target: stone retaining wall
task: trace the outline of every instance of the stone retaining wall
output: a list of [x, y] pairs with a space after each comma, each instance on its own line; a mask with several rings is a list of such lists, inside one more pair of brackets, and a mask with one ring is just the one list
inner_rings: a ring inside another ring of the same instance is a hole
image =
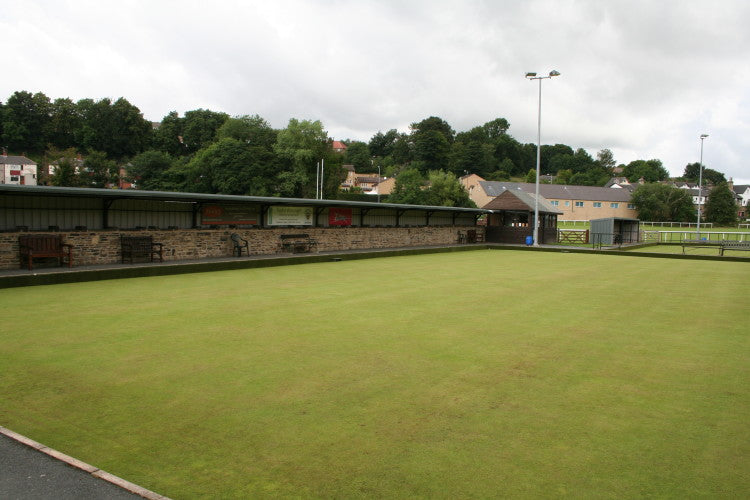
[[[458, 231], [476, 230], [480, 235], [485, 231], [483, 226], [422, 226], [410, 227], [275, 228], [271, 229], [203, 229], [171, 230], [58, 232], [63, 236], [63, 241], [73, 246], [74, 266], [120, 263], [120, 235], [132, 236], [151, 235], [154, 241], [163, 244], [165, 262], [232, 256], [231, 234], [236, 233], [249, 241], [250, 253], [261, 255], [276, 254], [279, 250], [280, 235], [305, 233], [318, 241], [317, 251], [393, 248], [456, 244]], [[18, 236], [23, 233], [9, 232], [0, 234], [0, 269], [15, 269], [20, 267]]]

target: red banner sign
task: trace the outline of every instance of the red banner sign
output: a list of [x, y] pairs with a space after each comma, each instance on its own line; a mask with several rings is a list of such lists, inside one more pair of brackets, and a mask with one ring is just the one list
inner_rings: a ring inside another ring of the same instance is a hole
[[329, 226], [352, 226], [352, 208], [329, 208]]

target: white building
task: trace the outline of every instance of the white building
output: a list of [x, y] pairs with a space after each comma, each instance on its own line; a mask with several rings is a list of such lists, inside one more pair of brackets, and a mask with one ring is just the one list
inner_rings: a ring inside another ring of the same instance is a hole
[[0, 158], [0, 169], [1, 167], [0, 183], [5, 184], [28, 185], [37, 185], [37, 165], [34, 161], [22, 156], [10, 156], [4, 151]]

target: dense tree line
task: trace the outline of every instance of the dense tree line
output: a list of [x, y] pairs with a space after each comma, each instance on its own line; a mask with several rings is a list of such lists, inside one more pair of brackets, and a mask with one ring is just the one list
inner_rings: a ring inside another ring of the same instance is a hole
[[[376, 132], [368, 142], [344, 140], [348, 147], [344, 155], [334, 152], [322, 122], [291, 119], [285, 129], [275, 130], [260, 116], [235, 116], [203, 109], [167, 114], [156, 127], [143, 117], [139, 109], [124, 98], [74, 101], [67, 98], [51, 100], [41, 92], [17, 91], [0, 105], [0, 138], [10, 154], [25, 154], [43, 164], [54, 163], [58, 166], [52, 178], [40, 181], [58, 185], [102, 187], [117, 181], [121, 166], [126, 168], [127, 176], [139, 189], [291, 197], [314, 197], [317, 163], [325, 163], [324, 197], [335, 198], [345, 174], [342, 164], [353, 164], [357, 172], [377, 172], [379, 167], [383, 175], [397, 178], [396, 190], [389, 201], [437, 205], [472, 206], [468, 196], [458, 188], [460, 176], [473, 172], [489, 180], [533, 179], [536, 166], [536, 144], [519, 142], [509, 134], [510, 123], [502, 117], [458, 133], [445, 120], [433, 116], [411, 124], [408, 134], [394, 130]], [[612, 176], [616, 163], [610, 150], [604, 148], [593, 158], [583, 149], [559, 144], [541, 146], [541, 173], [554, 176], [559, 184], [604, 185]], [[668, 179], [668, 173], [659, 160], [638, 160], [619, 167], [632, 183], [641, 179], [652, 182]], [[704, 168], [704, 178], [722, 181], [722, 174]], [[685, 178], [692, 180], [696, 170], [692, 164], [685, 167]]]

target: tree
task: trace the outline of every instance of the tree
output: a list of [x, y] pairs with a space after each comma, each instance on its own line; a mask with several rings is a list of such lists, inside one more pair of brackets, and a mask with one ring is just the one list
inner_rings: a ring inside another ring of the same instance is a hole
[[282, 164], [282, 170], [278, 175], [280, 194], [284, 196], [313, 198], [315, 193], [316, 164], [324, 159], [329, 151], [328, 136], [320, 121], [299, 120], [292, 118], [289, 122], [287, 128], [279, 131], [274, 149]]
[[623, 170], [623, 175], [632, 183], [638, 182], [642, 178], [648, 183], [665, 180], [669, 178], [669, 173], [663, 166], [661, 161], [657, 159], [649, 160], [635, 160], [626, 165]]
[[64, 149], [78, 146], [82, 123], [79, 111], [75, 103], [70, 98], [59, 98], [54, 101], [51, 106], [51, 113], [48, 124], [48, 142], [53, 146], [57, 148]]
[[185, 113], [184, 117], [181, 138], [181, 142], [187, 153], [194, 153], [201, 149], [205, 148], [215, 141], [218, 130], [230, 116], [225, 113], [210, 111], [211, 110], [197, 109]]
[[276, 133], [267, 121], [258, 115], [245, 115], [232, 118], [228, 118], [218, 129], [216, 133], [216, 138], [221, 139], [229, 137], [247, 143], [248, 145], [271, 149], [276, 140]]
[[379, 131], [370, 139], [368, 145], [371, 155], [381, 158], [392, 155], [394, 147], [399, 135], [396, 129], [391, 129], [384, 134]]
[[49, 126], [49, 117], [51, 109], [51, 104], [49, 98], [41, 92], [35, 94], [25, 91], [17, 91], [9, 97], [4, 107], [3, 120], [3, 145], [8, 147], [12, 150], [39, 153], [44, 152], [47, 142], [47, 130]]
[[121, 159], [138, 154], [146, 149], [151, 142], [152, 130], [151, 124], [144, 119], [139, 109], [122, 97], [113, 103], [107, 98], [96, 101], [89, 99], [80, 100], [77, 104], [82, 123], [79, 145], [85, 149], [105, 152], [110, 158]]
[[455, 132], [447, 122], [439, 117], [432, 116], [416, 123], [412, 123], [410, 127], [412, 131], [412, 134], [415, 138], [421, 134], [432, 131], [440, 133], [449, 144], [453, 143], [455, 136]]
[[705, 219], [710, 222], [723, 226], [732, 226], [738, 223], [738, 218], [736, 200], [734, 192], [730, 190], [727, 183], [721, 183], [713, 188], [710, 192], [706, 201], [705, 208]]
[[356, 172], [362, 173], [372, 171], [372, 166], [370, 152], [367, 143], [359, 141], [349, 141], [345, 155], [346, 163], [354, 166]]
[[450, 150], [450, 144], [442, 132], [435, 130], [426, 130], [414, 135], [414, 159], [420, 162], [421, 171], [438, 170], [447, 167]]
[[696, 213], [690, 193], [686, 190], [664, 184], [653, 183], [640, 185], [634, 192], [630, 201], [635, 205], [640, 219], [650, 221], [688, 222], [696, 219]]
[[[704, 166], [702, 176], [703, 183], [709, 183], [715, 185], [727, 182], [725, 177], [722, 173]], [[699, 169], [701, 164], [698, 162], [687, 164], [684, 170], [683, 179], [687, 182], [692, 182], [697, 184], [701, 178]]]
[[184, 142], [183, 132], [184, 126], [184, 118], [180, 118], [176, 111], [172, 111], [164, 117], [153, 135], [153, 145], [155, 149], [169, 154], [174, 157], [186, 155], [189, 152]]
[[611, 172], [616, 165], [616, 161], [614, 160], [614, 156], [611, 150], [607, 149], [601, 149], [597, 154], [596, 163], [603, 168]]
[[173, 161], [169, 154], [161, 151], [149, 150], [138, 155], [133, 158], [128, 167], [128, 175], [135, 183], [138, 189], [149, 190], [164, 190], [165, 186], [164, 177], [166, 173], [173, 165]]
[[494, 140], [506, 134], [510, 126], [509, 122], [504, 118], [498, 118], [484, 124], [482, 127], [486, 135], [490, 140]]
[[268, 149], [257, 146], [252, 146], [231, 137], [226, 137], [198, 152], [192, 160], [187, 164], [187, 190], [208, 193], [214, 193], [236, 195], [271, 196], [275, 194], [277, 167], [272, 153]]
[[536, 183], [536, 169], [529, 169], [525, 177], [525, 182], [528, 183]]
[[83, 169], [79, 174], [82, 185], [86, 187], [103, 188], [116, 181], [118, 176], [118, 170], [116, 162], [108, 159], [106, 153], [98, 151], [90, 151], [86, 157], [83, 164]]
[[396, 178], [395, 186], [392, 192], [389, 196], [389, 202], [401, 204], [410, 204], [419, 205], [424, 204], [425, 197], [424, 190], [426, 182], [419, 171], [413, 168], [406, 168], [400, 172]]
[[423, 203], [434, 206], [465, 207], [475, 208], [476, 204], [470, 199], [468, 193], [461, 184], [453, 173], [440, 170], [429, 172], [428, 179], [428, 188], [423, 199]]

